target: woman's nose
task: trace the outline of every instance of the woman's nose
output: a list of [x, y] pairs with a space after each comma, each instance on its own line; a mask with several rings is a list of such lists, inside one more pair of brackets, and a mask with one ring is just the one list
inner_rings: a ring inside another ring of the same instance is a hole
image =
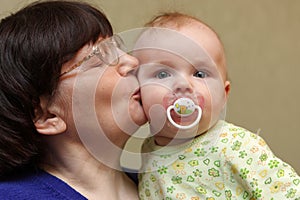
[[119, 60], [118, 68], [118, 72], [121, 76], [125, 76], [130, 72], [134, 70], [138, 67], [139, 63], [137, 59], [137, 58], [134, 57], [124, 52], [123, 52], [118, 55], [120, 55]]

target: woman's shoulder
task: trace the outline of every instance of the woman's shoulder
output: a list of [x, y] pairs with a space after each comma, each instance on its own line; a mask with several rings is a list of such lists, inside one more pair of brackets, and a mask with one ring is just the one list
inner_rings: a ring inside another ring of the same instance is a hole
[[16, 200], [21, 199], [65, 199], [87, 199], [84, 197], [68, 185], [59, 179], [53, 176], [42, 170], [35, 170], [33, 171], [29, 171], [18, 174], [4, 180], [0, 180], [0, 199], [12, 199]]
[[21, 199], [21, 197], [26, 199], [29, 192], [31, 196], [36, 194], [34, 193], [38, 193], [38, 189], [40, 189], [41, 185], [37, 181], [36, 177], [41, 172], [35, 171], [28, 171], [24, 172], [17, 173], [5, 178], [0, 181], [0, 199]]

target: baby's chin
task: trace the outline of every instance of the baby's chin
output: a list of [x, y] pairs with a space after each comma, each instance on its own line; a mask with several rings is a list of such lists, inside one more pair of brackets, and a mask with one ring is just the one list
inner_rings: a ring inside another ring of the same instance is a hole
[[155, 139], [155, 143], [160, 146], [169, 146], [180, 145], [185, 144], [191, 142], [193, 138], [187, 138], [189, 137], [185, 138], [175, 138], [177, 137], [173, 138], [167, 137], [156, 136], [154, 137]]
[[196, 137], [200, 135], [197, 130], [199, 129], [197, 127], [193, 127], [189, 129], [183, 130], [179, 129], [175, 127], [169, 122], [167, 122], [167, 123], [163, 129], [158, 133], [155, 135], [154, 136], [156, 143], [161, 146], [172, 145], [176, 145], [185, 143], [191, 141]]

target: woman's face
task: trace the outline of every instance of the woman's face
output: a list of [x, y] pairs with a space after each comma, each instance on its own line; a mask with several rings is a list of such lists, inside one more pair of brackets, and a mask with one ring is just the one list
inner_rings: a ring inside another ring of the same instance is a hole
[[[62, 76], [58, 89], [60, 97], [66, 102], [61, 109], [64, 113], [64, 117], [67, 124], [67, 131], [71, 132], [75, 129], [84, 145], [89, 145], [91, 149], [96, 149], [100, 146], [110, 148], [122, 148], [128, 139], [140, 126], [147, 121], [140, 103], [139, 84], [133, 72], [138, 66], [138, 61], [133, 57], [119, 50], [119, 63], [113, 66], [109, 66], [103, 63], [97, 56], [93, 56], [79, 67]], [[67, 70], [90, 53], [92, 49], [91, 45], [86, 45], [74, 58], [63, 66], [62, 72]]]

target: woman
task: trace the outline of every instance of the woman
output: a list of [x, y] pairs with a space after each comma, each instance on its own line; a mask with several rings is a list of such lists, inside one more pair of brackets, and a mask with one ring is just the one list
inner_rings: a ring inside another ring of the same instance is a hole
[[112, 28], [105, 15], [95, 8], [85, 3], [66, 1], [45, 1], [32, 4], [1, 20], [0, 29], [0, 136], [0, 199], [137, 199], [136, 185], [120, 170], [119, 161], [120, 153], [130, 135], [141, 125], [145, 122], [145, 117], [141, 107], [137, 79], [130, 73], [137, 68], [138, 63], [136, 59], [124, 53], [121, 49], [122, 42], [118, 36], [112, 36]]

